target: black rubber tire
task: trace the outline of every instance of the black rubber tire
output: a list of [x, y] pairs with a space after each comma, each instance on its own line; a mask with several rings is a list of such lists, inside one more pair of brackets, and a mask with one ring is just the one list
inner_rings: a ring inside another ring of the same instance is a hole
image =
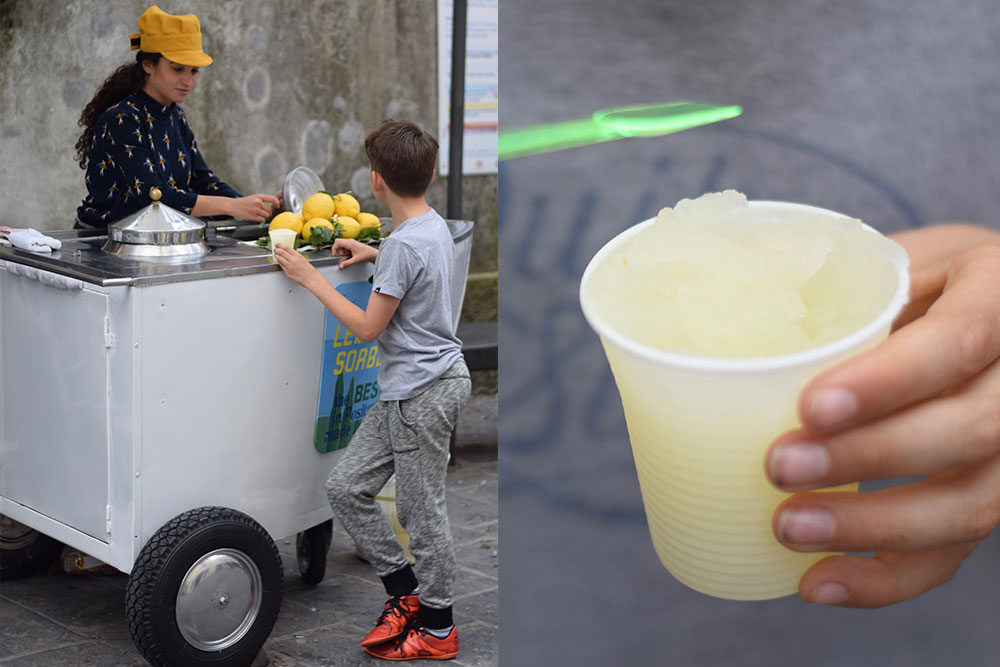
[[332, 519], [299, 533], [296, 538], [296, 552], [298, 565], [301, 577], [307, 585], [314, 586], [320, 583], [325, 576], [327, 556], [332, 538]]
[[[144, 546], [134, 564], [127, 587], [126, 612], [131, 637], [141, 654], [154, 666], [217, 667], [243, 667], [252, 663], [269, 635], [280, 610], [283, 570], [279, 554], [273, 541], [260, 524], [241, 512], [223, 507], [203, 507], [183, 513], [160, 528]], [[180, 585], [192, 564], [206, 554], [222, 548], [238, 550], [250, 559], [259, 571], [262, 585], [261, 604], [257, 617], [244, 636], [232, 646], [220, 651], [204, 651], [187, 642], [176, 625], [175, 606]]]
[[0, 536], [0, 579], [5, 580], [34, 575], [46, 571], [57, 559], [62, 549], [62, 543], [0, 514], [0, 520], [12, 523], [11, 529], [18, 527], [17, 534], [6, 537]]

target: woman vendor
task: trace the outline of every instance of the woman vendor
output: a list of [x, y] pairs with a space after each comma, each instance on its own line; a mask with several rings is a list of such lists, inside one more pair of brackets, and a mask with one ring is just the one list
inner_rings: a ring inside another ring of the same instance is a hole
[[226, 216], [256, 222], [265, 221], [280, 208], [280, 195], [254, 194], [244, 196], [214, 175], [204, 161], [182, 109], [178, 106], [194, 88], [200, 68], [210, 65], [214, 60], [203, 51], [199, 19], [193, 15], [170, 15], [153, 5], [139, 19], [139, 35], [131, 35], [131, 49], [138, 49], [136, 62], [123, 65], [107, 78], [81, 115], [79, 123], [84, 129], [76, 145], [80, 167], [86, 169], [87, 196], [77, 211], [76, 226], [82, 228], [103, 228], [149, 204], [151, 186], [160, 188], [164, 204], [194, 216]]

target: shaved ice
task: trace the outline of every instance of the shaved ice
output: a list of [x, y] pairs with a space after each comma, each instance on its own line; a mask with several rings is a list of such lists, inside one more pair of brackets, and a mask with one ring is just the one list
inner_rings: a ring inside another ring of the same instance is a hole
[[667, 351], [722, 358], [764, 357], [798, 351], [837, 340], [864, 326], [886, 308], [897, 287], [897, 265], [901, 255], [905, 266], [905, 252], [898, 244], [864, 227], [860, 221], [817, 212], [761, 210], [750, 206], [744, 195], [731, 190], [681, 201], [673, 208], [663, 208], [655, 221], [630, 238], [599, 266], [588, 280], [601, 317], [622, 334], [638, 342]]

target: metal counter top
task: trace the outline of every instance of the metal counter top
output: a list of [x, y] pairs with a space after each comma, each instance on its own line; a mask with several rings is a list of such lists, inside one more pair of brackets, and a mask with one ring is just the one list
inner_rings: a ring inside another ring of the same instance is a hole
[[[46, 235], [62, 240], [62, 249], [49, 254], [35, 253], [0, 244], [0, 259], [41, 269], [101, 286], [138, 286], [218, 278], [276, 271], [281, 270], [268, 249], [238, 241], [252, 241], [266, 234], [266, 227], [243, 221], [230, 221], [221, 223], [211, 223], [207, 231], [207, 242], [211, 249], [208, 255], [144, 260], [109, 253], [101, 250], [108, 236], [103, 230], [74, 230], [46, 231]], [[312, 264], [319, 267], [340, 263], [340, 257], [332, 256], [330, 247], [305, 253]], [[454, 241], [458, 243], [472, 234], [473, 222], [460, 220], [446, 220]], [[391, 220], [383, 219], [383, 229], [391, 225]]]
[[[208, 234], [209, 255], [151, 260], [140, 260], [105, 252], [101, 249], [107, 239], [106, 233], [87, 230], [71, 230], [49, 231], [44, 233], [62, 241], [62, 249], [48, 254], [32, 253], [9, 246], [0, 246], [0, 259], [37, 268], [102, 286], [137, 286], [217, 278], [281, 270], [267, 248], [239, 243], [238, 239], [253, 240], [266, 233], [266, 229], [252, 223], [226, 227], [226, 236], [218, 231]], [[340, 257], [332, 257], [330, 248], [310, 252], [306, 255], [314, 265], [320, 266], [339, 263]]]

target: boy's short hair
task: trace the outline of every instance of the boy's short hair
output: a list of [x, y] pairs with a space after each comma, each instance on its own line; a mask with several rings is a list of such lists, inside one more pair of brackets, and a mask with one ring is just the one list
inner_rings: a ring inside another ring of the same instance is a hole
[[379, 173], [391, 191], [400, 197], [415, 197], [424, 195], [434, 176], [439, 142], [413, 122], [387, 119], [382, 121], [370, 131], [365, 140], [365, 150], [373, 170]]

